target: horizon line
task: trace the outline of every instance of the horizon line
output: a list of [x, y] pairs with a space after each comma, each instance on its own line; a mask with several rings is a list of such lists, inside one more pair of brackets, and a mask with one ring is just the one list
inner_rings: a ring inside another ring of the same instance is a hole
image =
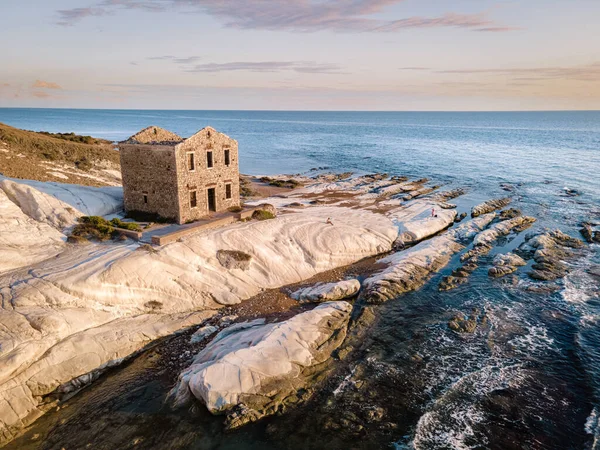
[[512, 113], [543, 112], [600, 112], [600, 109], [541, 109], [503, 110], [422, 110], [329, 110], [299, 109], [295, 110], [281, 109], [188, 109], [166, 108], [102, 108], [80, 107], [6, 107], [0, 106], [0, 110], [76, 110], [99, 111], [176, 111], [217, 112], [318, 112], [345, 113], [504, 113], [508, 112]]

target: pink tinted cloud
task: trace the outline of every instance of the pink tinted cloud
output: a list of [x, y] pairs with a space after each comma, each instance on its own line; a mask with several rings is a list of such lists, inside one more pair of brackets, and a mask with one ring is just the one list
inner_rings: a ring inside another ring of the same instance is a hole
[[56, 83], [42, 80], [36, 80], [34, 84], [32, 86], [33, 88], [42, 89], [46, 89], [61, 90], [62, 88], [61, 86]]
[[396, 32], [403, 29], [416, 28], [455, 27], [481, 31], [511, 31], [515, 28], [498, 25], [485, 14], [463, 14], [451, 12], [435, 17], [426, 17], [418, 16], [393, 20], [374, 18], [373, 15], [384, 11], [386, 7], [401, 3], [406, 0], [333, 0], [326, 2], [310, 0], [289, 0], [283, 1], [261, 0], [145, 0], [105, 0], [99, 4], [89, 7], [58, 11], [60, 25], [72, 25], [85, 17], [106, 15], [124, 9], [152, 12], [163, 12], [177, 9], [195, 13], [203, 13], [220, 19], [226, 27], [280, 31], [314, 32], [325, 30], [339, 32]]

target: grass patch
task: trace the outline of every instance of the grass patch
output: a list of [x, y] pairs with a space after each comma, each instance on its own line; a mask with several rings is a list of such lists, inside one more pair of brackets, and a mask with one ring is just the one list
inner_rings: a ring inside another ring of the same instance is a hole
[[133, 222], [124, 222], [122, 221], [118, 218], [114, 218], [109, 222], [115, 227], [120, 228], [132, 231], [142, 231], [142, 230], [141, 226], [137, 223]]
[[70, 236], [71, 242], [82, 242], [82, 240], [92, 240], [105, 241], [118, 238], [120, 234], [116, 228], [122, 228], [134, 231], [141, 231], [141, 227], [136, 223], [129, 223], [123, 222], [119, 219], [114, 219], [109, 221], [99, 216], [83, 216], [78, 219], [79, 222], [73, 229]]
[[252, 218], [260, 221], [265, 220], [274, 219], [275, 215], [268, 211], [262, 210], [258, 210], [253, 213]]
[[260, 182], [266, 183], [272, 186], [292, 189], [297, 187], [302, 184], [296, 180], [292, 179], [283, 180], [279, 179], [275, 179], [268, 177], [264, 177], [260, 178]]
[[67, 141], [92, 145], [106, 144], [110, 144], [111, 142], [106, 140], [93, 138], [94, 137], [83, 135], [77, 135], [73, 132], [69, 133], [52, 133], [44, 131], [40, 131], [39, 134]]

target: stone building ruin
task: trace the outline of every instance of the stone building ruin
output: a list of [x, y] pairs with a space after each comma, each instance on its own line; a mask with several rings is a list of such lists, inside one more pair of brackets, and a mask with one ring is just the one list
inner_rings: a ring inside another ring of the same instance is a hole
[[185, 140], [171, 132], [155, 126], [151, 126], [139, 132], [119, 144], [125, 211], [131, 216], [157, 216], [181, 224], [208, 217], [212, 214], [240, 206], [239, 193], [239, 176], [238, 145], [237, 141], [210, 127], [204, 128]]

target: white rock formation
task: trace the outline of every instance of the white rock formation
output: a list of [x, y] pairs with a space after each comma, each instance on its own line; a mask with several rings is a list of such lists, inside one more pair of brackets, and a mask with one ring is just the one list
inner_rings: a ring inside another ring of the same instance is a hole
[[360, 282], [354, 279], [328, 283], [320, 283], [313, 286], [303, 288], [296, 291], [291, 294], [291, 297], [301, 303], [312, 302], [322, 302], [340, 300], [345, 299], [354, 295], [360, 290]]
[[282, 397], [305, 385], [304, 370], [326, 361], [344, 339], [352, 307], [348, 302], [329, 302], [280, 323], [262, 324], [258, 321], [238, 325], [235, 330], [224, 330], [203, 350], [196, 356], [191, 366], [180, 375], [179, 381], [171, 393], [176, 405], [185, 404], [193, 396], [203, 401], [212, 413], [223, 412], [241, 403], [256, 410], [276, 397]]
[[97, 215], [102, 216], [118, 212], [123, 209], [123, 191], [121, 187], [93, 187], [53, 182], [43, 182], [31, 180], [12, 179], [0, 175], [0, 181], [7, 180], [11, 180], [21, 185], [29, 186], [42, 193], [53, 197], [70, 206], [84, 215]]
[[4, 180], [0, 182], [0, 188], [8, 197], [14, 203], [27, 215], [36, 221], [46, 223], [60, 230], [61, 230], [76, 223], [77, 219], [83, 214], [78, 210], [51, 195], [46, 194], [30, 186], [10, 180]]
[[[155, 328], [153, 322], [193, 311], [213, 310], [248, 299], [262, 290], [300, 282], [324, 271], [350, 264], [366, 257], [390, 251], [400, 229], [414, 231], [418, 228], [409, 222], [426, 220], [415, 205], [389, 217], [384, 214], [340, 206], [318, 206], [284, 214], [271, 220], [240, 223], [196, 234], [151, 252], [137, 251], [138, 244], [110, 243], [63, 247], [64, 236], [48, 224], [61, 221], [48, 212], [44, 222], [37, 222], [28, 216], [1, 191], [0, 206], [7, 213], [0, 216], [1, 237], [9, 236], [8, 241], [0, 241], [0, 261], [11, 261], [3, 270], [28, 266], [0, 274], [0, 411], [0, 439], [33, 420], [44, 409], [39, 403], [43, 395], [51, 393], [57, 386], [84, 377], [92, 371], [141, 347], [145, 343], [177, 328], [177, 322]], [[61, 184], [28, 182], [27, 184], [72, 206], [85, 214], [101, 214], [113, 211], [120, 197], [107, 194], [111, 188], [87, 188]], [[216, 256], [218, 250], [237, 250], [251, 255], [252, 261], [248, 270], [228, 269], [221, 265]], [[130, 320], [140, 320], [135, 346], [119, 333]], [[91, 348], [106, 347], [107, 351], [95, 350], [83, 358], [84, 348], [76, 342], [84, 342]], [[432, 222], [426, 233], [436, 233], [445, 226], [445, 222]], [[179, 328], [201, 322], [204, 316], [179, 322]], [[328, 217], [332, 218], [333, 226], [326, 223]]]
[[207, 337], [216, 332], [219, 330], [216, 326], [211, 325], [207, 325], [198, 329], [190, 338], [190, 343], [195, 344], [193, 343], [198, 343], [202, 341]]
[[363, 296], [370, 302], [381, 302], [389, 300], [403, 293], [416, 289], [422, 285], [430, 274], [445, 266], [453, 255], [464, 248], [461, 244], [478, 232], [487, 227], [494, 218], [494, 214], [487, 214], [471, 220], [441, 235], [420, 243], [410, 249], [395, 253], [378, 261], [379, 263], [388, 264], [387, 268], [368, 278], [363, 283]]
[[[388, 215], [397, 226], [399, 231], [398, 239], [405, 243], [415, 243], [420, 241], [435, 234], [451, 225], [454, 221], [456, 214], [455, 210], [442, 209], [438, 203], [422, 200], [417, 200], [388, 213]], [[435, 212], [432, 216], [432, 208]]]
[[511, 252], [506, 254], [499, 254], [494, 257], [493, 262], [493, 266], [524, 266], [527, 264], [525, 260], [518, 255]]
[[[46, 222], [39, 222], [26, 215], [0, 188], [0, 273], [13, 269], [29, 265], [53, 257], [62, 251], [65, 246], [65, 236]], [[0, 286], [4, 285], [0, 281]]]

